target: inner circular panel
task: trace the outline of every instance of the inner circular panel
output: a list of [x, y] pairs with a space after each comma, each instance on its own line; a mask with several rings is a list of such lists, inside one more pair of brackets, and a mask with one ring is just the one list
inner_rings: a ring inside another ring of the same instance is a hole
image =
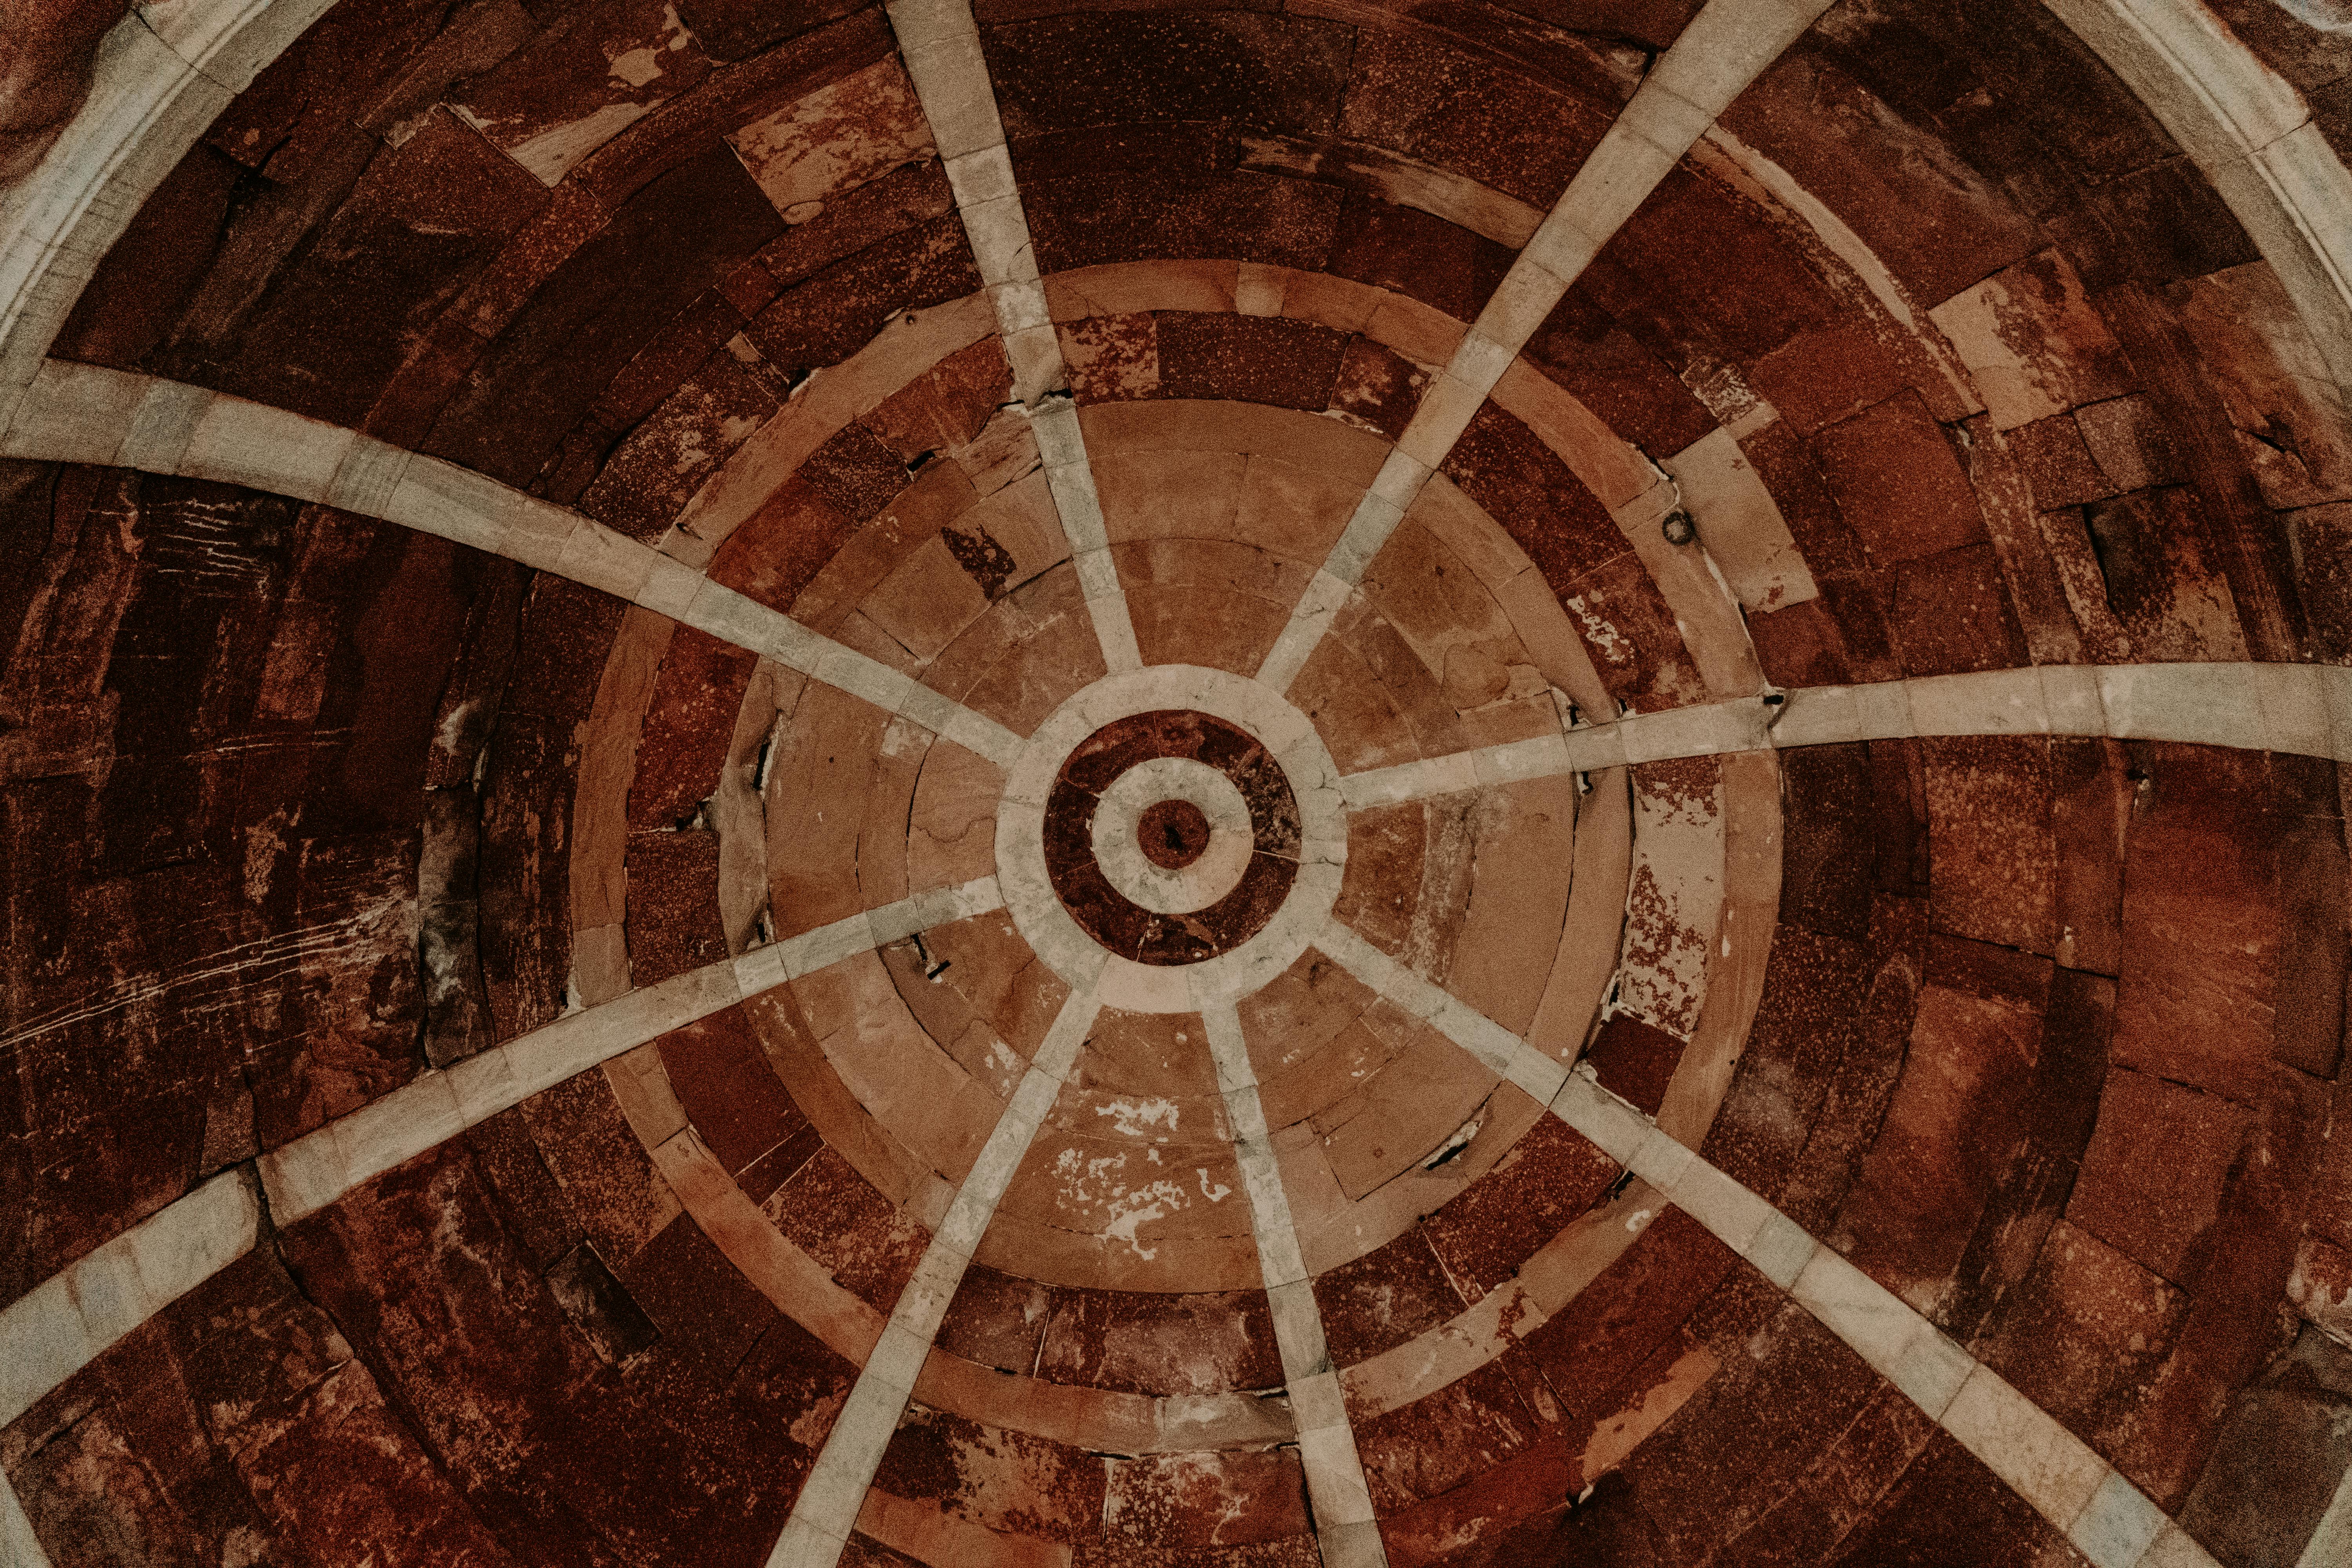
[[[1279, 907], [1297, 870], [1300, 834], [1297, 805], [1278, 763], [1257, 739], [1230, 721], [1188, 708], [1158, 710], [1126, 716], [1106, 724], [1072, 750], [1058, 773], [1046, 804], [1044, 827], [1046, 866], [1055, 894], [1081, 928], [1110, 952], [1150, 966], [1194, 964], [1238, 946], [1263, 929]], [[1177, 890], [1183, 910], [1158, 910], [1131, 897], [1113, 879], [1112, 869], [1139, 873], [1150, 865], [1134, 847], [1133, 824], [1142, 806], [1172, 793], [1147, 779], [1110, 803], [1121, 824], [1109, 838], [1115, 856], [1108, 864], [1098, 855], [1097, 825], [1109, 790], [1147, 763], [1186, 761], [1223, 780], [1245, 814], [1248, 834], [1237, 876], [1221, 890], [1203, 879]], [[1190, 903], [1201, 892], [1208, 901]]]
[[[1222, 772], [1191, 757], [1160, 757], [1141, 763], [1120, 775], [1098, 798], [1093, 817], [1092, 846], [1097, 866], [1113, 889], [1147, 910], [1164, 915], [1205, 910], [1231, 892], [1246, 873], [1256, 846], [1249, 807], [1236, 784]], [[1145, 825], [1154, 813], [1161, 813], [1157, 847], [1166, 847], [1165, 829], [1176, 809], [1190, 813], [1200, 827], [1200, 843], [1189, 862], [1171, 868], [1156, 862]]]

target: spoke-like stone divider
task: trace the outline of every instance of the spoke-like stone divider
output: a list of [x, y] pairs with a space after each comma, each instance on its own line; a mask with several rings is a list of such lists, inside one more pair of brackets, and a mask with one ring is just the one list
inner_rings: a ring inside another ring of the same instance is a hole
[[1052, 494], [1108, 671], [1138, 669], [1141, 660], [1125, 594], [1110, 554], [1104, 517], [1029, 232], [976, 22], [968, 0], [890, 0], [887, 6], [908, 74], [934, 135], [1013, 371], [1015, 395], [1030, 416]]
[[1305, 592], [1257, 673], [1259, 680], [1286, 692], [1427, 480], [1436, 471], [1503, 374], [1587, 266], [1729, 103], [1828, 9], [1829, 0], [1708, 0], [1654, 65], [1520, 253], [1446, 365], [1431, 383], [1401, 437]]
[[1003, 908], [993, 877], [917, 895], [696, 970], [559, 1019], [451, 1067], [423, 1072], [401, 1089], [257, 1158], [254, 1170], [224, 1172], [53, 1276], [0, 1312], [0, 1426], [13, 1420], [144, 1321], [252, 1248], [265, 1195], [272, 1223], [284, 1226], [316, 1212], [365, 1182], [535, 1094], [740, 1001], [921, 931]]
[[835, 1423], [766, 1563], [768, 1568], [833, 1568], [838, 1562], [971, 1257], [1044, 1121], [1056, 1101], [1100, 1009], [1091, 987], [1069, 994], [926, 1250]]
[[1387, 1560], [1338, 1374], [1328, 1351], [1319, 1308], [1297, 1237], [1293, 1217], [1236, 1009], [1229, 1001], [1203, 1009], [1203, 1024], [1251, 1208], [1253, 1228], [1298, 1440], [1316, 1532], [1325, 1568], [1386, 1568]]
[[1349, 807], [1355, 810], [1532, 779], [1671, 759], [1889, 739], [2016, 734], [2151, 740], [2264, 751], [2352, 762], [2352, 668], [2315, 665], [2236, 662], [2035, 667], [1844, 687], [1803, 688], [1780, 694], [1779, 704], [1759, 698], [1686, 707], [1344, 775], [1339, 783]]
[[2044, 1517], [2098, 1568], [2218, 1568], [2215, 1559], [2102, 1457], [1911, 1307], [1762, 1198], [1672, 1137], [1581, 1069], [1573, 1072], [1333, 920], [1317, 944], [1339, 965], [1391, 1002], [1427, 1023], [1535, 1099], [1560, 1120], [1660, 1193], [1789, 1295]]
[[1006, 767], [1024, 743], [1010, 730], [909, 677], [600, 523], [456, 465], [277, 408], [161, 378], [54, 360], [47, 362], [0, 440], [0, 456], [127, 468], [236, 484], [400, 524], [566, 577], [688, 625], [856, 696]]

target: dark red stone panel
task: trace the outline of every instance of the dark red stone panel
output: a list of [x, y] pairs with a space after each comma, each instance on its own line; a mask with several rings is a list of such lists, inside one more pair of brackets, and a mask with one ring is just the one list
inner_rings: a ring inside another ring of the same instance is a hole
[[2352, 1454], [2352, 1352], [2308, 1326], [2231, 1404], [2209, 1462], [2179, 1512], [2181, 1527], [2226, 1563], [2295, 1562], [2303, 1555]]
[[[357, 425], [457, 293], [548, 200], [548, 191], [447, 110], [436, 109], [398, 149], [379, 148], [351, 195], [255, 300], [240, 293], [264, 280], [216, 272], [196, 294], [188, 316], [147, 368], [341, 424]], [[241, 256], [234, 245], [222, 247], [225, 258]]]
[[669, 1084], [701, 1138], [731, 1174], [740, 1174], [809, 1125], [807, 1120], [761, 1051], [759, 1037], [739, 1005], [662, 1036], [657, 1044]]
[[402, 1084], [421, 1066], [416, 886], [425, 764], [440, 695], [482, 577], [459, 551], [400, 530], [224, 486], [84, 468], [12, 464], [0, 478], [0, 530], [9, 545], [0, 599], [7, 647], [9, 784], [0, 797], [0, 911], [10, 962], [0, 976], [15, 1030], [10, 1093], [0, 1103], [0, 1178], [7, 1195], [0, 1300], [14, 1295], [182, 1193], [193, 1178], [292, 1137]]
[[[1287, 1447], [1264, 1450], [1234, 1449], [1115, 1459], [1108, 1466], [1103, 1536], [1106, 1550], [1139, 1553], [1119, 1561], [1161, 1563], [1170, 1549], [1209, 1548], [1256, 1542], [1295, 1542], [1313, 1527], [1297, 1450]], [[1294, 1549], [1243, 1560], [1276, 1563], [1297, 1558]], [[1305, 1561], [1319, 1563], [1319, 1552]]]
[[1525, 1339], [1526, 1368], [1540, 1374], [1566, 1427], [1585, 1430], [1622, 1405], [1617, 1395], [1662, 1351], [1679, 1355], [1685, 1323], [1738, 1262], [1736, 1256], [1677, 1208], [1662, 1211], [1638, 1239], [1572, 1300]]
[[1886, 567], [1978, 544], [1986, 539], [1981, 512], [1947, 437], [1916, 393], [1906, 393], [1821, 431], [1811, 441], [1812, 450], [1846, 523], [1863, 539], [1873, 562]]
[[863, 525], [883, 511], [908, 485], [911, 478], [905, 461], [884, 439], [861, 424], [852, 424], [823, 443], [803, 464], [797, 474], [826, 503], [853, 524]]
[[1586, 573], [1560, 590], [1559, 595], [1610, 694], [1633, 711], [1648, 712], [1706, 700], [1708, 695], [1684, 643], [1677, 620], [1647, 569], [1630, 548], [1608, 563]]
[[1935, 1431], [1900, 1482], [1883, 1496], [1829, 1562], [1843, 1568], [1897, 1563], [1926, 1568], [1973, 1568], [1976, 1564], [2002, 1562], [2074, 1565], [2087, 1562], [2042, 1517], [1947, 1433]]
[[1401, 437], [1415, 412], [1429, 379], [1428, 374], [1386, 347], [1360, 335], [1349, 339], [1330, 394], [1328, 409], [1347, 422], [1372, 430], [1393, 442]]
[[423, 442], [424, 449], [510, 483], [528, 484], [635, 354], [667, 322], [734, 267], [782, 230], [782, 220], [723, 142], [668, 171], [635, 193], [544, 279], [487, 349]]
[[782, 612], [786, 610], [854, 532], [857, 525], [827, 502], [811, 482], [797, 476], [786, 481], [731, 533], [711, 560], [708, 574], [714, 580]]
[[1311, 268], [1320, 265], [1335, 275], [1408, 296], [1465, 322], [1475, 320], [1516, 258], [1513, 249], [1419, 209], [1390, 204], [1373, 195], [1349, 191], [1340, 205], [1331, 234], [1328, 263], [1291, 263]]
[[1782, 754], [1783, 844], [1780, 916], [1783, 929], [1792, 924], [1823, 934], [1855, 940], [1866, 935], [1878, 853], [1875, 788], [1867, 744], [1800, 747]]
[[1008, 138], [1015, 143], [1049, 132], [1150, 121], [1222, 121], [1256, 131], [1320, 138], [1335, 132], [1355, 30], [1324, 19], [1236, 10], [1080, 13], [987, 26], [981, 34]]
[[1865, 948], [1870, 967], [1862, 1005], [1845, 1052], [1830, 1073], [1819, 1114], [1777, 1202], [1783, 1210], [1814, 1234], [1822, 1234], [1843, 1202], [1860, 1162], [1874, 1138], [1903, 1064], [1924, 973], [1929, 933], [1925, 899], [1880, 898], [1875, 903]]
[[629, 826], [637, 832], [684, 827], [716, 791], [757, 655], [682, 624], [672, 634], [643, 723], [628, 801]]
[[1284, 1381], [1266, 1298], [1262, 1290], [1199, 1294], [1139, 1293], [1059, 1287], [1052, 1291], [1035, 1373], [1053, 1382], [1153, 1395], [1183, 1395], [1279, 1387]]
[[1805, 1312], [1743, 1267], [1699, 1315], [1721, 1321], [1692, 1325], [1723, 1365], [1665, 1424], [1628, 1455], [1622, 1466], [1633, 1510], [1654, 1531], [1660, 1561], [1695, 1563], [1754, 1524], [1868, 1408], [1883, 1384], [1853, 1352]]
[[1514, 1277], [1526, 1259], [1606, 1195], [1621, 1169], [1606, 1153], [1553, 1117], [1541, 1117], [1496, 1165], [1428, 1217], [1421, 1227], [1464, 1299], [1473, 1301]]
[[857, 0], [788, 0], [785, 4], [753, 3], [750, 0], [687, 0], [678, 13], [703, 48], [718, 60], [740, 60], [780, 42], [793, 40], [831, 22], [867, 8]]
[[1565, 595], [1584, 574], [1631, 552], [1631, 545], [1601, 502], [1528, 426], [1490, 401], [1482, 405], [1440, 470], [1492, 516], [1532, 558], [1556, 593]]
[[625, 606], [617, 598], [542, 574], [533, 583], [498, 726], [491, 735], [483, 775], [480, 876], [482, 967], [499, 1036], [509, 1038], [550, 1020], [562, 1010], [571, 969], [570, 816], [579, 763], [576, 733], [589, 710]]
[[1317, 1276], [1312, 1282], [1331, 1356], [1336, 1365], [1348, 1366], [1368, 1359], [1447, 1321], [1467, 1304], [1430, 1244], [1425, 1226], [1417, 1226], [1393, 1240], [1357, 1258]]
[[2248, 1103], [2261, 1098], [2276, 1043], [2277, 1003], [2283, 994], [2280, 856], [2315, 802], [2306, 781], [2322, 784], [2335, 771], [2242, 751], [2137, 742], [2129, 749], [2139, 783], [2125, 854], [2116, 1063]]
[[1700, 1149], [1722, 1171], [1776, 1203], [1796, 1167], [1840, 1068], [1856, 1050], [1874, 968], [1870, 949], [1864, 942], [1811, 931], [1784, 921], [1774, 938], [1763, 995], [1729, 1090]]
[[980, 289], [981, 280], [961, 219], [943, 216], [898, 231], [787, 288], [747, 323], [746, 334], [766, 358], [795, 382], [811, 370], [845, 361], [868, 342], [893, 315], [964, 297]]
[[1718, 1560], [1743, 1568], [1785, 1568], [1832, 1561], [1841, 1542], [1867, 1517], [1888, 1488], [1900, 1479], [1938, 1429], [1916, 1406], [1890, 1387], [1882, 1387], [1867, 1400], [1856, 1415], [1782, 1496], [1731, 1542]]
[[1889, 629], [1908, 675], [1920, 677], [2017, 668], [2029, 662], [2027, 647], [1993, 548], [1988, 544], [1957, 549], [1936, 556], [1905, 563], [1892, 572], [1892, 590], [1886, 612]]
[[2058, 938], [2053, 767], [2050, 742], [2040, 736], [1973, 736], [1925, 739], [1922, 742], [1930, 840], [1930, 904], [1938, 931], [2047, 955], [2053, 953]]
[[395, 1169], [284, 1234], [282, 1243], [306, 1293], [333, 1316], [484, 1521], [524, 1561], [595, 1563], [686, 1552], [709, 1560], [754, 1557], [772, 1544], [824, 1434], [803, 1415], [845, 1398], [855, 1372], [734, 1279], [723, 1295], [709, 1245], [682, 1232], [659, 1237], [631, 1266], [661, 1325], [662, 1338], [623, 1368], [609, 1365], [501, 1229], [473, 1165], [460, 1149], [447, 1147]]
[[2198, 498], [2192, 512], [2200, 521], [2198, 553], [2225, 579], [2252, 659], [2291, 662], [2303, 658], [2306, 631], [2286, 534], [2261, 496], [2229, 416], [2213, 395], [2201, 355], [2165, 300], [2134, 285], [2112, 289], [2093, 300], [2128, 357], [2135, 384], [2144, 387], [2168, 437], [2183, 479]]
[[[1580, 279], [1580, 289], [1678, 375], [1757, 361], [1803, 331], [1829, 327], [1843, 313], [1842, 303], [1765, 213], [1745, 198], [1682, 163], [1670, 173]], [[1722, 265], [1730, 255], [1738, 258], [1737, 266]]]
[[1492, 1362], [1433, 1394], [1380, 1415], [1355, 1418], [1353, 1428], [1376, 1514], [1385, 1516], [1445, 1492], [1510, 1458], [1538, 1438], [1542, 1429], [1507, 1370]]
[[1318, 412], [1331, 404], [1342, 358], [1351, 342], [1348, 335], [1313, 323], [1284, 318], [1179, 311], [1155, 312], [1162, 396], [1184, 398], [1223, 398]]
[[920, 1259], [929, 1236], [829, 1145], [818, 1150], [778, 1185], [762, 1205], [783, 1235], [825, 1267], [842, 1285], [883, 1313], [888, 1313]]
[[[199, 282], [211, 273], [209, 303], [184, 322], [204, 338], [248, 307], [311, 228], [336, 212], [375, 160], [375, 190], [352, 203], [383, 219], [382, 175], [398, 163], [381, 140], [395, 122], [417, 121], [452, 80], [492, 64], [528, 36], [532, 25], [520, 7], [490, 7], [450, 17], [447, 7], [428, 0], [368, 0], [334, 8], [296, 39], [229, 106], [142, 209], [99, 269], [53, 353], [131, 369], [183, 319]], [[433, 238], [397, 221], [371, 237], [387, 242], [388, 318], [399, 315], [402, 294], [418, 282], [415, 266]], [[500, 203], [493, 201], [439, 239], [444, 263], [480, 242], [482, 220], [496, 224]], [[476, 163], [472, 174], [525, 202], [545, 198], [519, 170]], [[393, 346], [342, 339], [309, 345], [313, 354], [379, 353]], [[303, 262], [310, 271], [351, 263], [352, 250]], [[447, 153], [423, 151], [405, 166], [412, 172]], [[440, 135], [448, 117], [436, 114], [425, 133]], [[310, 395], [332, 398], [337, 388], [312, 385]], [[235, 217], [228, 200], [232, 182], [239, 187]], [[345, 212], [343, 238], [357, 235]]]
[[1019, 1375], [1034, 1374], [1052, 1305], [1051, 1289], [1041, 1283], [1007, 1275], [975, 1262], [968, 1267], [944, 1317], [937, 1342], [941, 1348], [972, 1362]]
[[1335, 187], [1264, 174], [1076, 174], [1036, 179], [1024, 168], [1022, 144], [1012, 152], [1040, 269], [1048, 273], [1087, 266], [1138, 260], [1212, 258], [1261, 262], [1320, 271], [1330, 253], [1343, 195]]
[[[746, 437], [777, 410], [781, 399], [766, 365], [748, 365], [722, 346], [625, 437], [576, 501], [579, 510], [635, 539], [656, 540], [700, 487]], [[732, 310], [709, 310], [713, 330], [731, 326], [736, 319]]]
[[1071, 1447], [1022, 1432], [986, 1426], [953, 1414], [916, 1405], [909, 1407], [887, 1448], [874, 1482], [876, 1489], [900, 1499], [929, 1503], [987, 1529], [1075, 1545], [1101, 1541], [1108, 1481], [1108, 1460]]
[[1657, 458], [1680, 452], [1714, 430], [1717, 422], [1675, 373], [1598, 305], [1589, 290], [1571, 288], [1522, 350], [1527, 359], [1589, 407], [1611, 430]]
[[1465, 52], [1421, 29], [1364, 29], [1356, 36], [1340, 134], [1466, 177], [1541, 210], [1549, 207], [1604, 132], [1619, 103], [1613, 91], [1580, 95]]
[[2051, 1232], [2031, 1270], [2011, 1295], [1975, 1347], [1978, 1355], [2039, 1406], [2100, 1451], [2110, 1453], [2146, 1398], [2156, 1371], [2172, 1346], [2187, 1310], [2186, 1295], [2084, 1230], [2062, 1223]]
[[[2107, 979], [2059, 968], [2053, 976], [2041, 1050], [2026, 1086], [2023, 1113], [1974, 1234], [1961, 1256], [1952, 1287], [1936, 1310], [1937, 1323], [1963, 1342], [1977, 1332], [2026, 1277], [2077, 1186], [2080, 1163], [2095, 1124], [2112, 1029], [2114, 990]], [[1989, 1151], [1997, 1162], [2005, 1151]]]
[[1657, 1113], [1687, 1042], [1680, 1037], [1625, 1014], [1609, 1017], [1586, 1050], [1585, 1058], [1591, 1062], [1601, 1086], [1653, 1117]]
[[2040, 1055], [2052, 969], [2046, 959], [1937, 936], [1928, 951], [1926, 978], [1899, 1081], [1832, 1234], [1853, 1262], [1925, 1312], [1939, 1306], [2008, 1163], [2026, 1110], [2032, 1069]]
[[0, 1433], [0, 1459], [50, 1561], [64, 1566], [132, 1560], [204, 1563], [394, 1561], [425, 1564], [506, 1564], [516, 1561], [468, 1505], [328, 1315], [302, 1297], [268, 1245], [230, 1265], [138, 1329]]

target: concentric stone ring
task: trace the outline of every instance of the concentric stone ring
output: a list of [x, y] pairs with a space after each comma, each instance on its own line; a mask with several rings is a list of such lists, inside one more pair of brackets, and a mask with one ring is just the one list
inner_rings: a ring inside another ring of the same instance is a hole
[[[1098, 730], [1065, 760], [1046, 805], [1045, 843], [1049, 875], [1063, 904], [1090, 935], [1111, 952], [1153, 965], [1192, 964], [1237, 946], [1264, 928], [1286, 896], [1297, 872], [1300, 838], [1297, 803], [1280, 768], [1262, 744], [1237, 725], [1192, 709], [1169, 709], [1131, 715]], [[1186, 798], [1153, 763], [1192, 763], [1211, 779], [1188, 781], [1226, 821], [1214, 824], [1200, 800]], [[1146, 847], [1139, 826], [1144, 811], [1158, 812], [1156, 847], [1182, 864], [1165, 868]], [[1213, 847], [1223, 851], [1196, 876], [1184, 875]], [[1196, 824], [1197, 850], [1189, 844], [1179, 824]], [[1140, 778], [1140, 784], [1120, 794], [1118, 786]]]
[[1140, 1012], [1184, 1011], [1244, 994], [1299, 955], [1330, 913], [1345, 854], [1344, 810], [1329, 755], [1307, 718], [1266, 687], [1231, 673], [1177, 665], [1108, 676], [1073, 696], [1035, 731], [1015, 766], [998, 816], [999, 879], [1022, 934], [1073, 985], [1097, 985], [1104, 1004]]

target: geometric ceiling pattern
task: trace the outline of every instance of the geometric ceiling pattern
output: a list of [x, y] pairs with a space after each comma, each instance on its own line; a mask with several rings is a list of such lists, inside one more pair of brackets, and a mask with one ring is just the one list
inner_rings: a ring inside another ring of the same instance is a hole
[[2352, 14], [2336, 0], [104, 0], [18, 9], [0, 112], [0, 1563], [1283, 1568], [1887, 1564], [2318, 1568], [2352, 1563], [2352, 1076], [2346, 1070], [2352, 640]]

